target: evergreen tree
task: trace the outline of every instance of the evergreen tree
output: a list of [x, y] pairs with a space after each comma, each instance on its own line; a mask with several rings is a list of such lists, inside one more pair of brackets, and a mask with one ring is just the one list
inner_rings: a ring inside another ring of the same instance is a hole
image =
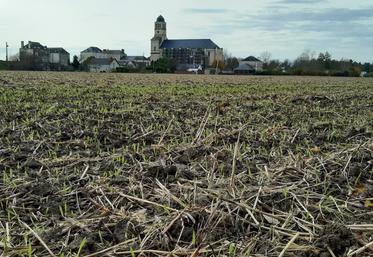
[[74, 55], [73, 60], [72, 67], [73, 65], [74, 70], [78, 70], [80, 66], [80, 63], [78, 59], [78, 56]]

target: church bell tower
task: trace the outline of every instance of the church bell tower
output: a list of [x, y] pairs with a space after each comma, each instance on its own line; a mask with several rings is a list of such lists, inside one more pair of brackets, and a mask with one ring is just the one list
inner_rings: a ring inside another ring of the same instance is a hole
[[161, 14], [157, 19], [155, 23], [154, 36], [151, 40], [151, 61], [155, 61], [161, 58], [161, 51], [160, 47], [163, 41], [168, 39], [167, 38], [167, 25], [163, 16]]

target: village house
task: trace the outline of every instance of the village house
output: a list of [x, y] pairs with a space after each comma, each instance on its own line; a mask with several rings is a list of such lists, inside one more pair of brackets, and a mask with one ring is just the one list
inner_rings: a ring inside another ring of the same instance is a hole
[[163, 16], [159, 16], [155, 23], [154, 36], [151, 40], [151, 55], [150, 60], [153, 62], [161, 58], [166, 58], [173, 59], [176, 63], [176, 68], [179, 70], [185, 70], [201, 66], [207, 72], [211, 67], [214, 71], [218, 65], [224, 61], [223, 50], [210, 39], [180, 39], [172, 40], [167, 38], [167, 25]]
[[239, 61], [239, 66], [233, 70], [235, 74], [240, 74], [244, 75], [249, 74], [254, 74], [254, 73], [263, 71], [263, 62], [257, 58], [253, 56], [249, 56], [249, 57]]
[[20, 61], [27, 69], [46, 70], [63, 70], [67, 69], [70, 63], [70, 55], [65, 49], [61, 48], [49, 48], [46, 46], [44, 46], [38, 42], [34, 42], [30, 41], [25, 45], [23, 40], [21, 43], [21, 47], [19, 51], [19, 55]]
[[149, 58], [147, 58], [143, 56], [126, 56], [123, 60], [128, 62], [129, 63], [134, 66], [135, 69], [142, 69], [147, 67], [150, 66], [150, 62]]
[[49, 56], [49, 63], [55, 65], [55, 64], [64, 66], [68, 66], [70, 62], [70, 55], [65, 49], [61, 48], [48, 48]]
[[112, 72], [117, 70], [120, 66], [119, 62], [114, 58], [89, 58], [87, 61], [87, 63], [88, 71], [93, 72]]
[[86, 49], [80, 53], [80, 62], [83, 62], [92, 57], [100, 59], [104, 59], [113, 58], [117, 60], [118, 61], [126, 57], [126, 55], [124, 49], [120, 50], [111, 50], [107, 49], [101, 50], [100, 48], [92, 46]]

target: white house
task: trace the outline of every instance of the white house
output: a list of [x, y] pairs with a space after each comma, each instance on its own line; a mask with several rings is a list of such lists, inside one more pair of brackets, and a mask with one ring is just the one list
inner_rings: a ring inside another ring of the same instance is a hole
[[90, 59], [89, 59], [87, 64], [88, 66], [88, 70], [91, 72], [111, 72], [116, 71], [117, 68], [121, 66], [120, 65], [116, 59], [112, 58], [92, 58]]
[[239, 62], [241, 64], [246, 64], [250, 66], [256, 71], [262, 71], [263, 69], [263, 62], [257, 58], [253, 56], [250, 56], [244, 59]]
[[234, 69], [234, 73], [237, 74], [243, 74], [241, 75], [249, 74], [253, 74], [257, 72], [263, 71], [263, 62], [261, 61], [257, 58], [253, 56], [249, 56], [249, 57], [239, 61], [239, 65], [238, 67]]

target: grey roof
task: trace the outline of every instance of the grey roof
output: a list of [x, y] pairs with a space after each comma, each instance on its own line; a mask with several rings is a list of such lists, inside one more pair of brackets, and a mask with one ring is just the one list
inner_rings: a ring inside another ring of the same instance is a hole
[[135, 66], [137, 65], [133, 62], [129, 60], [121, 60], [117, 62], [122, 66], [129, 66], [130, 65]]
[[70, 54], [63, 48], [48, 48], [48, 51], [51, 53], [55, 53], [66, 54]]
[[127, 56], [123, 59], [125, 60], [134, 61], [141, 61], [148, 60], [146, 57], [142, 56]]
[[90, 59], [88, 64], [91, 65], [110, 65], [113, 61], [117, 62], [116, 59], [110, 58], [93, 58], [91, 59]]
[[259, 62], [261, 61], [257, 58], [253, 56], [250, 56], [242, 60], [243, 61], [258, 62]]
[[238, 67], [233, 70], [236, 71], [254, 71], [255, 69], [251, 66], [247, 64], [243, 63], [241, 63]]
[[156, 21], [157, 22], [165, 22], [165, 20], [163, 16], [161, 15], [159, 16], [158, 17]]
[[25, 45], [25, 48], [29, 48], [36, 49], [34, 48], [41, 49], [46, 49], [47, 47], [42, 45], [38, 42], [29, 41], [27, 45]]
[[184, 48], [203, 49], [221, 49], [210, 39], [182, 39], [180, 40], [164, 40], [161, 45], [160, 48], [165, 49]]
[[102, 51], [100, 48], [96, 47], [90, 47], [85, 50], [80, 53], [101, 53]]
[[119, 54], [124, 54], [124, 50], [123, 49], [121, 50], [113, 50], [105, 49], [101, 52], [109, 54], [116, 54], [121, 55]]

